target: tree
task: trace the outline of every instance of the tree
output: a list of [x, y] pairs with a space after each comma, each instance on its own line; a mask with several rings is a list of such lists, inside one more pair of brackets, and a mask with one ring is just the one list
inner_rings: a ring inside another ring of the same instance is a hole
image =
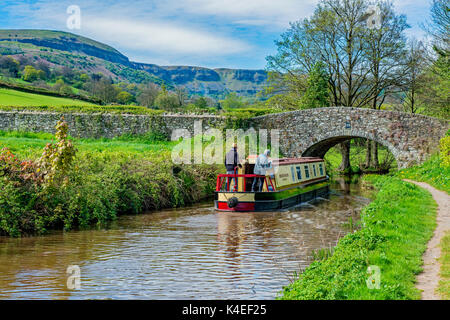
[[[394, 15], [390, 3], [378, 1], [384, 18], [383, 30], [376, 32], [369, 28], [366, 20], [370, 2], [366, 0], [320, 0], [314, 14], [309, 18], [292, 23], [289, 30], [281, 35], [281, 40], [277, 42], [278, 51], [276, 55], [267, 57], [269, 70], [284, 75], [289, 75], [288, 79], [301, 83], [304, 76], [310, 74], [317, 63], [322, 63], [327, 69], [330, 104], [335, 106], [354, 107], [365, 107], [375, 103], [378, 107], [380, 94], [387, 91], [386, 87], [391, 86], [391, 76], [384, 75], [385, 70], [395, 69], [393, 64], [395, 52], [401, 49], [403, 28], [405, 28], [404, 17]], [[343, 160], [339, 169], [343, 171], [350, 169], [350, 144], [348, 140], [340, 145]], [[373, 70], [375, 64], [370, 61], [378, 63], [378, 70]], [[383, 34], [386, 29], [390, 34]], [[394, 26], [394, 31], [388, 29]]]
[[448, 0], [433, 0], [431, 10], [431, 18], [428, 23], [425, 27], [426, 31], [433, 37], [433, 42], [434, 48], [437, 52], [447, 56], [449, 55], [450, 35], [450, 6]]
[[431, 11], [431, 20], [425, 28], [428, 33], [433, 39], [434, 59], [430, 68], [425, 75], [424, 83], [426, 84], [421, 96], [425, 108], [424, 113], [428, 115], [440, 117], [446, 119], [450, 118], [450, 93], [448, 89], [450, 86], [450, 51], [449, 47], [450, 39], [450, 11], [449, 2], [444, 0], [433, 0]]
[[[395, 14], [392, 3], [385, 1], [380, 1], [377, 3], [379, 18], [379, 26], [368, 29], [366, 41], [365, 57], [370, 67], [370, 71], [368, 81], [372, 90], [371, 94], [372, 98], [370, 105], [372, 109], [380, 109], [385, 100], [388, 95], [399, 91], [407, 74], [406, 52], [405, 48], [406, 40], [404, 32], [408, 27], [405, 16]], [[366, 167], [371, 166], [375, 168], [379, 167], [378, 154], [378, 145], [376, 141], [366, 140]]]
[[307, 75], [299, 75], [274, 71], [269, 71], [268, 73], [267, 86], [264, 88], [263, 95], [268, 97], [266, 104], [272, 108], [283, 110], [294, 110], [302, 108], [301, 101], [307, 86]]
[[24, 81], [31, 82], [35, 81], [39, 79], [45, 79], [45, 73], [41, 70], [36, 70], [33, 66], [29, 65], [26, 65], [24, 69], [22, 78], [23, 78]]
[[203, 109], [207, 109], [209, 107], [207, 99], [204, 97], [199, 97], [195, 100], [194, 104], [196, 108]]
[[232, 92], [228, 94], [224, 100], [220, 101], [221, 105], [223, 109], [228, 110], [234, 109], [241, 108], [245, 106], [245, 103], [242, 97], [238, 96], [236, 92]]
[[51, 71], [49, 67], [48, 63], [42, 60], [41, 60], [36, 64], [36, 68], [43, 71], [45, 75], [45, 78], [49, 79], [51, 75]]
[[156, 84], [150, 83], [149, 84], [140, 86], [139, 89], [140, 92], [137, 97], [137, 100], [139, 104], [147, 107], [151, 107], [154, 106], [156, 97], [157, 97], [160, 90], [158, 86]]
[[175, 94], [177, 98], [179, 106], [179, 107], [183, 107], [186, 103], [187, 97], [188, 99], [188, 94], [186, 88], [180, 86], [175, 88]]
[[310, 72], [307, 81], [307, 87], [305, 92], [301, 100], [301, 105], [305, 108], [312, 108], [327, 107], [329, 106], [329, 102], [328, 75], [326, 71], [325, 67], [322, 62], [317, 62], [313, 68]]
[[414, 39], [409, 42], [409, 49], [407, 59], [407, 63], [408, 71], [405, 77], [405, 86], [406, 94], [404, 104], [405, 109], [411, 113], [416, 113], [419, 109], [420, 105], [419, 103], [418, 96], [424, 85], [425, 70], [427, 67], [425, 56], [426, 58], [426, 51], [424, 46], [422, 42], [421, 42]]
[[69, 95], [73, 94], [73, 91], [71, 87], [67, 85], [63, 85], [59, 90], [59, 93], [63, 95]]
[[125, 105], [130, 103], [132, 102], [134, 98], [133, 95], [128, 92], [124, 91], [122, 91], [118, 93], [117, 97], [117, 101], [120, 103]]
[[164, 110], [173, 111], [179, 108], [178, 100], [176, 95], [168, 92], [167, 90], [161, 90], [155, 100], [155, 105], [159, 108]]
[[[361, 19], [369, 7], [366, 0], [321, 0], [312, 17], [291, 24], [290, 29], [282, 35], [282, 40], [277, 42], [278, 54], [267, 58], [269, 70], [290, 74], [291, 78], [300, 81], [303, 75], [310, 73], [315, 65], [320, 62], [327, 66], [328, 82], [330, 90], [331, 104], [336, 106], [359, 107], [366, 105], [371, 98], [367, 84], [369, 69], [368, 63], [364, 63], [364, 54], [366, 47], [365, 41], [367, 33], [367, 27]], [[339, 169], [343, 171], [350, 169], [350, 142], [345, 142], [340, 145], [343, 160]]]
[[5, 71], [4, 72], [8, 75], [7, 76], [17, 77], [18, 73], [20, 69], [20, 64], [18, 61], [11, 57], [7, 56], [4, 57], [0, 57], [0, 69]]

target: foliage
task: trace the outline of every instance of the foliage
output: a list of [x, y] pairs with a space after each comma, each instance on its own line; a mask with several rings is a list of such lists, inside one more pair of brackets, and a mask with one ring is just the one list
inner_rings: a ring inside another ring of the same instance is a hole
[[307, 87], [305, 92], [301, 100], [302, 108], [312, 108], [329, 107], [329, 98], [328, 79], [329, 77], [323, 63], [317, 62], [309, 74], [307, 81]]
[[[436, 225], [435, 218], [435, 210], [436, 206], [430, 194], [417, 186], [404, 182], [397, 178], [381, 176], [369, 176], [364, 179], [372, 182], [379, 191], [374, 201], [364, 208], [361, 215], [362, 219], [362, 228], [354, 233], [349, 234], [340, 240], [335, 248], [332, 256], [327, 259], [314, 262], [300, 275], [298, 280], [291, 285], [284, 288], [282, 299], [309, 299], [313, 300], [322, 299], [420, 299], [420, 293], [415, 287], [415, 275], [421, 271], [423, 253]], [[366, 282], [370, 275], [367, 270], [370, 265], [379, 266], [381, 273], [380, 289], [369, 289]]]
[[120, 103], [125, 105], [130, 103], [132, 102], [134, 98], [133, 95], [128, 92], [124, 91], [121, 91], [117, 96], [117, 101]]
[[24, 81], [31, 82], [40, 79], [44, 80], [45, 78], [45, 73], [41, 70], [37, 70], [32, 66], [28, 66], [30, 65], [26, 66], [25, 66], [22, 77]]
[[55, 137], [57, 141], [56, 144], [51, 143], [47, 144], [42, 155], [37, 161], [37, 165], [40, 176], [41, 175], [45, 185], [65, 186], [68, 182], [67, 174], [70, 170], [77, 150], [75, 148], [72, 143], [68, 138], [68, 124], [63, 119], [57, 123]]
[[267, 84], [264, 90], [263, 94], [269, 97], [266, 102], [266, 106], [277, 109], [281, 111], [288, 110], [296, 110], [301, 108], [301, 100], [305, 90], [306, 90], [306, 76], [301, 74], [298, 75], [287, 72], [285, 73], [273, 71], [269, 71]]
[[[0, 233], [15, 236], [30, 233], [43, 233], [51, 229], [69, 229], [96, 224], [102, 224], [116, 218], [119, 214], [134, 213], [166, 207], [176, 207], [192, 203], [209, 196], [213, 190], [217, 171], [217, 167], [200, 165], [188, 166], [176, 166], [166, 159], [171, 156], [168, 142], [149, 140], [156, 138], [152, 135], [144, 137], [123, 137], [112, 140], [106, 139], [99, 140], [79, 139], [75, 141], [80, 149], [70, 166], [64, 159], [69, 159], [70, 147], [62, 142], [64, 152], [57, 152], [58, 157], [42, 156], [50, 163], [46, 167], [54, 165], [58, 173], [65, 172], [65, 184], [42, 184], [25, 174], [36, 172], [37, 166], [29, 166], [39, 161], [20, 162], [10, 151], [2, 153], [0, 160]], [[32, 157], [37, 156], [39, 148], [43, 146], [45, 140], [50, 138], [49, 134], [15, 133], [1, 133], [1, 140], [6, 142], [23, 154], [28, 154]], [[67, 136], [62, 132], [60, 141], [66, 140]], [[39, 138], [43, 140], [34, 145], [30, 144]], [[29, 153], [30, 147], [36, 152]], [[56, 144], [52, 150], [58, 149]]]
[[251, 118], [261, 116], [263, 115], [278, 112], [274, 109], [264, 108], [245, 108], [237, 110], [231, 110], [223, 114], [226, 118], [226, 127], [234, 129], [245, 129], [249, 127]]
[[173, 111], [180, 107], [179, 102], [176, 95], [165, 90], [161, 90], [161, 91], [158, 95], [155, 100], [155, 106], [162, 110]]
[[245, 102], [243, 98], [239, 96], [234, 92], [232, 92], [227, 95], [225, 99], [220, 101], [220, 102], [222, 109], [227, 110], [237, 109], [242, 108], [245, 106]]
[[17, 77], [20, 70], [20, 63], [16, 60], [13, 58], [9, 56], [0, 56], [0, 70], [6, 71], [8, 75], [13, 77]]
[[450, 136], [446, 136], [440, 140], [440, 153], [441, 165], [443, 168], [447, 168], [450, 167]]

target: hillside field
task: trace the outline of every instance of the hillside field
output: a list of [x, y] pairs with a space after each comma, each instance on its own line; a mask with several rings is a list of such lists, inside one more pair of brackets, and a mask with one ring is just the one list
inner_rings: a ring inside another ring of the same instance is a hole
[[84, 101], [65, 98], [55, 97], [30, 93], [13, 90], [10, 89], [0, 88], [0, 106], [15, 106], [19, 107], [32, 106], [73, 106], [94, 106], [94, 104]]

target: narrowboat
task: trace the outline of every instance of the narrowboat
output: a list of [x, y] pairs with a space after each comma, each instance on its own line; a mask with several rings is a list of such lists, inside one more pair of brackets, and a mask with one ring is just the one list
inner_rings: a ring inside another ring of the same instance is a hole
[[[252, 174], [257, 156], [251, 155], [244, 162], [241, 168], [237, 167], [234, 174], [218, 174], [215, 195], [215, 209], [221, 211], [249, 212], [256, 211], [271, 211], [288, 208], [313, 199], [317, 197], [326, 195], [329, 191], [329, 178], [326, 173], [325, 163], [323, 159], [311, 157], [274, 159], [272, 162], [272, 168], [267, 171], [265, 176]], [[252, 184], [255, 178], [263, 178], [263, 186], [260, 192], [252, 192]]]

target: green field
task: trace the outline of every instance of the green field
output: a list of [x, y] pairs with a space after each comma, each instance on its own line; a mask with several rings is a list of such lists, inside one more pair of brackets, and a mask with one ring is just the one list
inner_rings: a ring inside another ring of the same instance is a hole
[[[142, 155], [161, 155], [161, 153], [168, 153], [176, 142], [158, 141], [153, 138], [150, 136], [130, 137], [121, 137], [113, 139], [83, 139], [71, 138], [79, 151], [82, 153], [120, 153]], [[0, 131], [0, 149], [6, 147], [21, 158], [31, 159], [35, 159], [40, 156], [45, 145], [55, 139], [53, 135], [48, 133], [11, 132]]]
[[23, 107], [30, 106], [69, 106], [94, 106], [94, 104], [84, 101], [65, 98], [55, 97], [37, 94], [29, 93], [8, 89], [0, 88], [0, 106], [8, 107], [11, 106]]

